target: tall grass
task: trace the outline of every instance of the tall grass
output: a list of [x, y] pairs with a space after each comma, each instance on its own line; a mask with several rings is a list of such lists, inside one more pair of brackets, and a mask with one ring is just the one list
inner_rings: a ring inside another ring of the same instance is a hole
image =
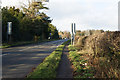
[[85, 36], [79, 37], [77, 41], [76, 39], [76, 46], [75, 46], [79, 51], [77, 52], [84, 54], [83, 56], [87, 58], [89, 58], [88, 61], [88, 65], [94, 68], [94, 73], [93, 71], [94, 77], [99, 78], [119, 78], [120, 76], [120, 32], [105, 32], [103, 33], [102, 33], [91, 35], [86, 38]]

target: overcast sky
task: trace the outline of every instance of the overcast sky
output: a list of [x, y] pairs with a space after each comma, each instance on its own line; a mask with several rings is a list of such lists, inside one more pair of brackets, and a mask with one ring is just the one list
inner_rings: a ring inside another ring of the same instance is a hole
[[[118, 1], [120, 0], [49, 0], [49, 2], [45, 4], [47, 4], [47, 5], [50, 9], [47, 11], [44, 12], [53, 19], [53, 20], [52, 24], [56, 26], [58, 30], [64, 31], [65, 30], [70, 31], [71, 27], [71, 23], [76, 23], [76, 26], [78, 30], [96, 29], [110, 30], [114, 31], [118, 30]], [[25, 3], [29, 0], [2, 0], [2, 6], [13, 6], [20, 7], [20, 2], [24, 2]]]

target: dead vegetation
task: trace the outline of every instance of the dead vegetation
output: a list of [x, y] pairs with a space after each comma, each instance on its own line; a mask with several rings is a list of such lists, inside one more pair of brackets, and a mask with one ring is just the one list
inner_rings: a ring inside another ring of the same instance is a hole
[[94, 69], [93, 73], [95, 78], [119, 78], [120, 76], [120, 32], [116, 32], [118, 31], [114, 32], [105, 32], [93, 34], [89, 36], [77, 36], [76, 39], [76, 44], [75, 46], [78, 51], [78, 53], [81, 53], [85, 55], [82, 55], [88, 59], [88, 65], [92, 66], [93, 70]]

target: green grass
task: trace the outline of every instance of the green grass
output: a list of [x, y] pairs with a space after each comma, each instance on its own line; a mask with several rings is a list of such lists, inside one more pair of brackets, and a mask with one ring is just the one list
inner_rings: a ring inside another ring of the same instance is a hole
[[40, 65], [38, 65], [36, 69], [27, 76], [27, 79], [36, 78], [56, 78], [56, 73], [57, 75], [56, 69], [58, 68], [59, 64], [59, 63], [61, 59], [62, 52], [64, 47], [69, 41], [66, 42], [61, 45], [47, 57], [45, 59]]
[[88, 61], [82, 58], [82, 56], [83, 54], [77, 52], [76, 48], [74, 46], [70, 45], [68, 47], [70, 51], [68, 56], [71, 62], [74, 67], [74, 78], [92, 78], [93, 76], [92, 72], [91, 74], [92, 71], [90, 66], [86, 65]]
[[63, 45], [70, 44], [68, 43], [72, 40], [69, 40], [65, 42], [64, 41]]
[[5, 43], [2, 44], [2, 46], [0, 46], [0, 48], [6, 48], [15, 46], [28, 44], [35, 43], [34, 41], [25, 41], [23, 42], [17, 42], [9, 44]]
[[0, 48], [6, 48], [16, 46], [24, 45], [36, 43], [42, 42], [53, 41], [57, 39], [53, 39], [51, 40], [45, 40], [34, 42], [36, 41], [28, 41], [16, 42], [8, 44], [9, 43], [3, 43], [1, 47], [0, 45]]
[[76, 47], [72, 46], [74, 45], [69, 45], [68, 48], [70, 51], [76, 51], [77, 50]]

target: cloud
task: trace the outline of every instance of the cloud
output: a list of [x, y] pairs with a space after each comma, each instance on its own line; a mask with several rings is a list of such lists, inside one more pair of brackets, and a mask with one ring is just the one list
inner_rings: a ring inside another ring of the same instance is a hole
[[77, 24], [77, 29], [85, 30], [86, 29], [96, 29], [113, 30], [117, 30], [117, 19], [118, 15], [117, 8], [118, 0], [61, 0], [57, 1], [55, 0], [51, 0], [50, 5], [49, 4], [50, 10], [48, 12], [49, 15], [54, 19], [53, 24], [54, 24], [61, 30], [69, 30], [70, 32], [70, 25], [73, 21], [74, 22]]
[[[60, 30], [66, 30], [70, 31], [71, 29], [71, 24], [72, 22], [76, 23], [77, 27], [77, 29], [83, 30], [90, 29], [99, 29], [110, 30], [114, 30], [114, 31], [118, 29], [118, 24], [117, 26], [118, 18], [118, 1], [120, 0], [49, 0], [49, 3], [46, 3], [50, 10], [44, 12], [46, 12], [52, 19], [53, 17], [53, 21], [52, 23]], [[2, 0], [3, 4], [2, 4], [3, 6], [8, 5], [12, 5], [19, 6], [22, 5], [18, 2], [22, 2], [26, 3], [28, 1], [26, 0]]]
[[20, 8], [22, 4], [23, 3], [27, 4], [28, 0], [1, 0], [2, 2], [2, 6], [1, 4], [2, 7], [9, 6], [15, 6]]

